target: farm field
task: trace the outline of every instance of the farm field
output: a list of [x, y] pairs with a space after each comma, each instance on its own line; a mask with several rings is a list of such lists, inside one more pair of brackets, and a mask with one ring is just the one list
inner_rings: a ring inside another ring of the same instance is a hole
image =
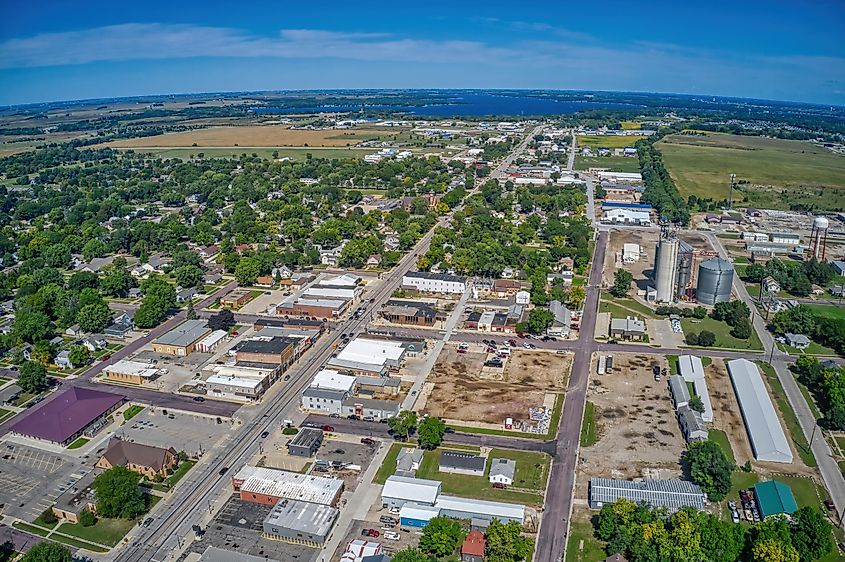
[[577, 141], [579, 146], [589, 146], [593, 148], [603, 147], [608, 148], [622, 148], [632, 146], [639, 140], [646, 137], [632, 135], [628, 136], [616, 135], [579, 135]]
[[284, 126], [269, 125], [257, 126], [212, 127], [140, 138], [117, 140], [104, 145], [115, 148], [142, 148], [146, 147], [161, 148], [250, 147], [340, 147], [353, 146], [362, 141], [380, 139], [385, 140], [397, 138], [404, 130], [396, 128], [386, 129], [371, 128], [365, 129], [294, 130]]
[[[787, 209], [797, 205], [811, 205], [819, 209], [839, 209], [845, 206], [845, 157], [831, 153], [822, 147], [808, 142], [721, 134], [708, 134], [704, 136], [669, 135], [654, 145], [663, 153], [663, 160], [682, 195], [693, 195], [721, 200], [727, 198], [729, 189], [729, 173], [735, 173], [739, 183], [738, 192], [748, 206], [775, 209]], [[734, 197], [736, 203], [737, 193], [735, 189]]]
[[364, 154], [372, 153], [375, 149], [306, 147], [270, 148], [241, 147], [235, 148], [215, 148], [201, 147], [179, 148], [140, 147], [133, 150], [140, 153], [149, 153], [161, 158], [175, 158], [189, 160], [198, 157], [201, 153], [204, 158], [238, 158], [245, 153], [250, 156], [254, 154], [260, 158], [271, 159], [275, 152], [278, 158], [289, 158], [294, 161], [303, 161], [307, 159], [309, 154], [315, 158], [337, 159], [350, 158], [361, 158]]

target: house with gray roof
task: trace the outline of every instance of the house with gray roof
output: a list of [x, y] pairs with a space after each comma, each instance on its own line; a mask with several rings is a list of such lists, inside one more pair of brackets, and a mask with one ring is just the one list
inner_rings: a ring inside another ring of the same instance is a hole
[[698, 411], [694, 410], [687, 405], [684, 405], [677, 409], [677, 415], [680, 427], [687, 443], [706, 440], [708, 437], [708, 432], [701, 415]]
[[453, 451], [443, 450], [440, 452], [439, 465], [439, 472], [445, 472], [477, 476], [483, 476], [486, 464], [486, 459], [480, 456]]
[[507, 486], [512, 485], [514, 479], [516, 466], [516, 461], [511, 459], [493, 458], [491, 462], [488, 478], [491, 484], [501, 484]]
[[420, 448], [402, 447], [397, 457], [396, 466], [396, 470], [395, 474], [399, 476], [414, 477], [419, 467], [423, 457], [423, 452]]

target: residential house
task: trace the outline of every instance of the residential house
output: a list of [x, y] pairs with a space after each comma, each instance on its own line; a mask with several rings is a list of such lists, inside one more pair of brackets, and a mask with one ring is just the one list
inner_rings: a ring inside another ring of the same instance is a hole
[[781, 291], [781, 286], [772, 276], [768, 276], [763, 279], [762, 284], [763, 291], [766, 292], [776, 294]]
[[399, 476], [414, 477], [421, 464], [424, 454], [422, 449], [410, 447], [402, 447], [397, 457], [395, 474]]
[[74, 337], [79, 336], [83, 334], [83, 332], [80, 327], [79, 324], [75, 324], [65, 329], [65, 334]]
[[68, 350], [61, 350], [54, 359], [54, 363], [58, 369], [63, 370], [67, 368], [73, 369], [74, 367], [70, 359]]
[[177, 302], [182, 303], [190, 302], [198, 293], [196, 288], [192, 287], [191, 288], [183, 289], [178, 292], [176, 296]]
[[495, 484], [501, 484], [507, 486], [512, 485], [514, 478], [516, 466], [516, 461], [511, 459], [493, 458], [491, 462], [488, 478], [490, 483]]
[[87, 337], [82, 340], [82, 345], [91, 352], [94, 353], [107, 347], [108, 343], [104, 336], [97, 334]]
[[486, 541], [484, 534], [477, 530], [471, 530], [467, 535], [461, 547], [461, 562], [483, 562], [485, 553]]
[[177, 466], [179, 460], [177, 451], [171, 447], [166, 449], [158, 447], [127, 441], [112, 437], [109, 442], [106, 450], [97, 462], [95, 466], [107, 470], [119, 466], [124, 467], [151, 480], [157, 477], [166, 477], [169, 471]]
[[486, 462], [485, 458], [477, 455], [456, 452], [452, 451], [443, 450], [440, 452], [439, 465], [439, 472], [445, 472], [477, 476], [484, 476]]
[[802, 334], [786, 333], [784, 337], [785, 337], [787, 345], [791, 346], [799, 350], [804, 350], [810, 345], [811, 341], [806, 335]]
[[127, 312], [123, 312], [113, 319], [111, 324], [104, 329], [104, 335], [115, 338], [125, 338], [128, 333], [134, 330], [134, 322], [131, 316]]
[[571, 331], [572, 318], [572, 314], [570, 310], [558, 300], [552, 300], [549, 305], [549, 311], [553, 314], [554, 318], [551, 325], [547, 329], [547, 334], [551, 336], [556, 336], [565, 338], [569, 336]]
[[610, 333], [611, 337], [629, 340], [635, 340], [639, 341], [643, 340], [646, 335], [646, 331], [645, 322], [637, 318], [627, 317], [623, 319], [619, 318], [615, 318], [611, 320]]

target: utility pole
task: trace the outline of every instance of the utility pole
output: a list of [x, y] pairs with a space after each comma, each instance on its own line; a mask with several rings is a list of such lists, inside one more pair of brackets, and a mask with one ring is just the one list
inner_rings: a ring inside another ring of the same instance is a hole
[[730, 209], [732, 209], [732, 194], [734, 187], [736, 178], [736, 174], [732, 173], [730, 175], [730, 186], [729, 190], [728, 207]]

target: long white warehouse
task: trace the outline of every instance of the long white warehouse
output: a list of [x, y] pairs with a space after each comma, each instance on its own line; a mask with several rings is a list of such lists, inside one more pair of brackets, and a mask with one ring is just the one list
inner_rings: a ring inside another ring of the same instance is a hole
[[737, 359], [726, 362], [756, 460], [789, 463], [793, 462], [793, 455], [791, 449], [757, 366], [747, 359]]

